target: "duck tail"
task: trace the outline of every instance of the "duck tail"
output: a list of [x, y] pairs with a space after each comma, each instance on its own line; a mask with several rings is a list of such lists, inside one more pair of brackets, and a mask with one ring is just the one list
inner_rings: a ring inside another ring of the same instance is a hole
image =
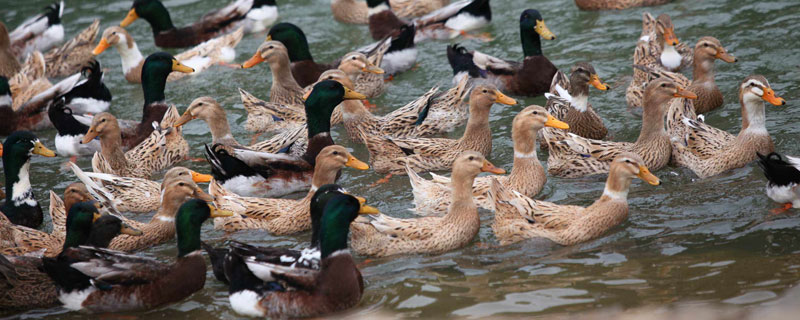
[[213, 273], [216, 279], [226, 284], [229, 284], [228, 278], [226, 276], [224, 270], [224, 260], [230, 249], [224, 248], [216, 248], [210, 245], [205, 242], [201, 241], [201, 246], [207, 253], [211, 262], [212, 268]]
[[415, 37], [416, 27], [412, 24], [401, 26], [399, 33], [393, 37], [392, 41], [387, 53], [396, 52], [415, 47], [414, 39]]
[[467, 73], [471, 77], [480, 77], [480, 72], [473, 60], [473, 55], [465, 48], [457, 43], [447, 47], [447, 58], [453, 70], [453, 74], [457, 76], [461, 73]]

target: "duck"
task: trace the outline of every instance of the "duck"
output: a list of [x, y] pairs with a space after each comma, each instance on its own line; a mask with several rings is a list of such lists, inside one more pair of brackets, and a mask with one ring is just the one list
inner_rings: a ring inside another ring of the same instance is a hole
[[[175, 55], [176, 59], [186, 66], [195, 70], [191, 73], [170, 73], [167, 78], [168, 82], [177, 80], [189, 75], [196, 75], [216, 64], [226, 64], [232, 62], [235, 56], [235, 48], [242, 39], [244, 32], [244, 28], [239, 28], [234, 32], [216, 37]], [[105, 29], [99, 42], [93, 49], [92, 54], [96, 56], [102, 53], [110, 47], [114, 47], [120, 55], [122, 68], [125, 79], [130, 83], [142, 83], [142, 69], [145, 60], [140, 51], [133, 37], [123, 28], [116, 26], [112, 26]]]
[[469, 51], [458, 44], [454, 44], [447, 47], [447, 56], [454, 73], [454, 83], [458, 82], [461, 77], [469, 77], [479, 79], [493, 83], [502, 91], [515, 95], [529, 96], [536, 97], [548, 92], [552, 80], [558, 70], [542, 53], [540, 39], [553, 40], [557, 37], [546, 26], [540, 12], [534, 9], [527, 9], [520, 15], [520, 34], [524, 57], [522, 62], [511, 61], [498, 58], [476, 51]]
[[374, 98], [383, 94], [386, 89], [386, 83], [383, 76], [384, 70], [377, 66], [381, 64], [383, 55], [378, 55], [374, 56], [375, 61], [370, 61], [366, 54], [356, 51], [345, 54], [337, 69], [345, 72], [345, 73], [355, 85], [352, 89], [363, 94], [369, 98]]
[[774, 152], [764, 155], [757, 152], [758, 164], [768, 181], [766, 185], [766, 193], [769, 198], [782, 205], [781, 207], [771, 210], [771, 214], [779, 214], [784, 213], [791, 209], [800, 206], [800, 194], [798, 194], [796, 186], [800, 183], [800, 159], [796, 157], [781, 154]]
[[2, 156], [6, 190], [6, 201], [0, 208], [4, 216], [13, 224], [35, 229], [41, 225], [43, 220], [43, 212], [35, 197], [30, 180], [30, 162], [32, 154], [48, 157], [54, 157], [55, 153], [49, 149], [30, 131], [16, 131], [6, 138], [3, 144]]
[[27, 19], [13, 30], [9, 35], [12, 51], [18, 57], [25, 57], [35, 51], [45, 52], [61, 43], [64, 39], [64, 30], [61, 19], [63, 14], [64, 6], [64, 1], [53, 3], [45, 8], [43, 12]]
[[368, 12], [368, 22], [370, 33], [374, 40], [379, 40], [387, 36], [394, 36], [403, 25], [413, 25], [415, 29], [415, 43], [429, 39], [439, 39], [448, 40], [460, 36], [482, 38], [488, 39], [487, 35], [473, 36], [466, 33], [469, 31], [476, 30], [484, 27], [491, 22], [492, 16], [489, 0], [464, 0], [453, 3], [410, 21], [405, 21], [399, 18], [392, 10], [389, 0], [367, 0]]
[[107, 111], [109, 108], [113, 97], [109, 89], [103, 81], [104, 77], [104, 73], [99, 62], [94, 59], [90, 59], [80, 70], [83, 79], [76, 83], [75, 86], [62, 96], [66, 105], [76, 114], [94, 114]]
[[334, 108], [343, 101], [351, 99], [363, 100], [365, 96], [346, 88], [336, 81], [326, 80], [315, 85], [305, 102], [307, 132], [308, 146], [302, 156], [239, 150], [220, 144], [205, 147], [206, 156], [209, 161], [213, 178], [226, 189], [242, 196], [277, 197], [295, 192], [307, 190], [311, 185], [311, 179], [316, 157], [323, 148], [334, 144], [330, 134], [330, 120]]
[[0, 76], [8, 79], [18, 73], [21, 68], [21, 66], [15, 55], [11, 52], [11, 43], [9, 37], [8, 30], [4, 23], [0, 22]]
[[674, 26], [669, 15], [665, 14], [661, 14], [655, 20], [649, 12], [644, 12], [642, 32], [635, 50], [634, 57], [634, 64], [647, 65], [655, 65], [668, 71], [676, 72], [693, 64], [693, 56], [691, 47], [686, 42], [680, 42], [675, 33]]
[[[554, 117], [543, 107], [536, 105], [530, 105], [517, 114], [512, 123], [512, 138], [514, 145], [514, 155], [513, 166], [509, 175], [497, 177], [489, 176], [476, 178], [472, 188], [473, 197], [477, 206], [489, 210], [493, 210], [493, 203], [488, 196], [491, 180], [497, 180], [506, 187], [527, 196], [532, 197], [540, 192], [547, 180], [545, 171], [538, 159], [535, 147], [535, 142], [538, 131], [546, 127], [555, 128], [561, 130], [568, 130], [570, 126]], [[431, 173], [433, 180], [426, 180], [408, 167], [407, 171], [414, 198], [415, 208], [410, 209], [419, 215], [428, 216], [442, 216], [446, 214], [451, 202], [452, 182], [450, 178]]]
[[[369, 8], [366, 1], [352, 0], [331, 0], [331, 11], [335, 20], [342, 23], [351, 24], [369, 24], [368, 18]], [[450, 0], [394, 0], [389, 3], [393, 12], [399, 17], [406, 18], [418, 17], [424, 15], [441, 8], [449, 4]]]
[[[555, 76], [549, 93], [544, 93], [547, 100], [547, 111], [558, 119], [560, 119], [569, 125], [569, 132], [585, 138], [598, 140], [606, 137], [608, 130], [605, 126], [602, 119], [594, 110], [588, 100], [590, 85], [601, 91], [609, 90], [609, 86], [601, 81], [593, 66], [587, 62], [578, 62], [572, 68], [569, 78], [559, 70]], [[547, 128], [543, 130], [555, 130]], [[548, 144], [542, 143], [543, 147]]]
[[490, 194], [495, 206], [495, 217], [492, 230], [502, 246], [533, 238], [544, 239], [566, 246], [582, 243], [599, 237], [626, 220], [629, 212], [627, 200], [632, 180], [638, 178], [654, 186], [660, 185], [660, 179], [651, 173], [643, 159], [634, 153], [624, 152], [616, 156], [609, 167], [608, 175], [602, 196], [589, 206], [563, 205], [532, 199], [509, 188], [496, 180], [492, 181]]
[[548, 174], [565, 178], [575, 178], [607, 173], [610, 165], [614, 158], [621, 152], [632, 152], [642, 157], [645, 165], [653, 170], [657, 170], [665, 166], [669, 163], [672, 152], [671, 138], [665, 127], [664, 119], [668, 110], [670, 101], [674, 98], [696, 99], [697, 95], [666, 79], [661, 78], [650, 82], [645, 92], [645, 105], [642, 116], [642, 124], [639, 136], [635, 142], [624, 142], [606, 141], [583, 138], [572, 133], [551, 132], [543, 131], [544, 138], [549, 147], [548, 168]]
[[[718, 39], [711, 37], [702, 37], [696, 44], [694, 49], [693, 68], [693, 80], [689, 81], [686, 77], [679, 73], [675, 73], [658, 68], [651, 65], [647, 66], [637, 66], [637, 68], [644, 70], [650, 79], [663, 77], [668, 78], [685, 87], [698, 95], [698, 100], [690, 102], [693, 105], [693, 114], [688, 116], [693, 118], [697, 114], [701, 114], [709, 112], [718, 108], [723, 104], [723, 96], [715, 81], [715, 77], [714, 62], [719, 59], [729, 63], [738, 62], [737, 58], [727, 52]], [[631, 97], [631, 101], [641, 103], [640, 98], [642, 94], [636, 90], [629, 89], [625, 97]], [[670, 109], [674, 111], [681, 110], [678, 106], [689, 102], [685, 100], [675, 99]]]
[[48, 108], [48, 115], [50, 120], [56, 128], [57, 132], [55, 139], [56, 150], [60, 156], [70, 156], [72, 163], [79, 156], [89, 156], [101, 150], [100, 140], [92, 140], [87, 143], [82, 143], [82, 138], [89, 129], [89, 126], [82, 122], [73, 111], [71, 107], [67, 106], [64, 100], [60, 99]]
[[266, 61], [272, 71], [272, 85], [270, 89], [270, 102], [292, 106], [300, 106], [304, 104], [303, 96], [304, 94], [303, 88], [299, 85], [293, 76], [290, 67], [289, 55], [286, 47], [279, 41], [269, 40], [261, 44], [254, 55], [240, 66], [244, 69], [251, 68], [260, 63]]
[[312, 227], [309, 212], [309, 205], [317, 189], [322, 185], [334, 183], [342, 168], [348, 167], [360, 170], [367, 170], [370, 166], [351, 155], [344, 147], [337, 145], [331, 145], [322, 149], [317, 157], [310, 189], [304, 198], [298, 200], [245, 197], [240, 197], [224, 189], [218, 183], [212, 183], [209, 187], [209, 194], [216, 198], [215, 205], [219, 208], [233, 212], [235, 216], [228, 218], [215, 220], [215, 229], [220, 229], [228, 232], [252, 229], [265, 230], [274, 235], [282, 235], [291, 234], [307, 230]]
[[351, 248], [360, 255], [380, 257], [402, 254], [438, 254], [464, 247], [477, 235], [480, 227], [480, 218], [472, 194], [472, 187], [475, 177], [481, 172], [488, 172], [501, 175], [506, 171], [496, 167], [477, 151], [463, 151], [453, 163], [451, 203], [444, 217], [428, 217], [405, 219], [396, 218], [382, 214], [360, 217], [352, 223], [350, 233]]
[[589, 11], [612, 10], [622, 10], [635, 7], [650, 6], [655, 6], [664, 4], [674, 1], [672, 0], [575, 0], [576, 6], [581, 10]]
[[363, 278], [348, 249], [347, 243], [350, 225], [360, 214], [369, 213], [356, 197], [345, 194], [336, 194], [326, 201], [321, 218], [319, 232], [319, 251], [313, 251], [319, 258], [318, 267], [298, 263], [287, 266], [280, 261], [291, 259], [296, 256], [277, 256], [261, 253], [273, 248], [259, 249], [244, 245], [234, 245], [224, 259], [224, 275], [229, 281], [229, 299], [232, 309], [239, 314], [246, 316], [278, 318], [317, 317], [348, 309], [358, 304], [363, 294], [364, 286]]
[[[206, 14], [193, 24], [182, 28], [176, 28], [173, 24], [169, 13], [164, 5], [158, 0], [134, 0], [133, 5], [122, 22], [118, 26], [125, 28], [131, 24], [139, 18], [146, 20], [151, 26], [156, 46], [163, 48], [184, 48], [194, 46], [236, 29], [241, 22], [246, 16], [257, 0], [237, 1], [230, 5]], [[254, 13], [253, 18], [258, 14]]]
[[92, 49], [99, 30], [100, 19], [96, 19], [89, 26], [80, 32], [74, 37], [59, 47], [48, 51], [44, 54], [45, 60], [47, 66], [46, 75], [51, 78], [68, 76], [81, 71], [84, 66], [92, 60]]
[[72, 206], [78, 203], [87, 201], [94, 202], [102, 214], [104, 208], [101, 202], [95, 201], [85, 185], [81, 182], [75, 182], [68, 185], [64, 190], [63, 195], [63, 199], [56, 194], [53, 190], [50, 190], [50, 198], [49, 213], [51, 218], [52, 226], [51, 234], [57, 237], [65, 237], [67, 214]]
[[673, 145], [673, 158], [679, 166], [689, 167], [699, 178], [707, 178], [737, 168], [743, 167], [757, 159], [756, 154], [770, 154], [775, 150], [774, 143], [765, 126], [765, 116], [764, 101], [776, 106], [781, 106], [787, 104], [784, 99], [777, 96], [765, 77], [760, 75], [751, 75], [744, 79], [739, 85], [739, 98], [741, 106], [742, 124], [739, 134], [735, 136], [729, 133], [713, 127], [701, 121], [683, 118], [683, 134], [675, 137]]
[[374, 170], [379, 173], [389, 173], [389, 175], [378, 182], [386, 182], [393, 174], [405, 174], [407, 167], [417, 172], [446, 170], [452, 167], [455, 160], [464, 151], [475, 151], [487, 157], [492, 151], [492, 136], [489, 121], [489, 113], [491, 106], [495, 103], [507, 105], [516, 105], [516, 100], [505, 95], [489, 83], [473, 87], [470, 96], [470, 114], [466, 130], [460, 139], [436, 138], [398, 138], [386, 136], [374, 136], [362, 131], [361, 135], [366, 144]]
[[[0, 255], [0, 284], [5, 289], [0, 295], [0, 305], [4, 310], [13, 309], [47, 308], [57, 305], [59, 301], [55, 284], [42, 269], [42, 258], [34, 256], [12, 256]], [[70, 211], [70, 224], [69, 231], [58, 251], [83, 245], [106, 247], [113, 238], [120, 234], [141, 235], [141, 232], [124, 224], [117, 217], [109, 215], [99, 215], [95, 206], [87, 202], [75, 203], [75, 210]]]
[[237, 27], [242, 26], [246, 34], [264, 32], [279, 19], [279, 11], [275, 0], [239, 0], [229, 5], [229, 8], [237, 5], [238, 4], [243, 5], [249, 8], [244, 18], [237, 23]]
[[192, 199], [182, 203], [175, 218], [178, 254], [175, 262], [169, 264], [161, 263], [152, 258], [129, 255], [117, 251], [87, 246], [66, 249], [57, 259], [48, 258], [43, 260], [44, 270], [56, 284], [60, 301], [66, 309], [74, 311], [78, 310], [98, 313], [149, 310], [164, 305], [180, 301], [204, 287], [206, 275], [206, 264], [200, 247], [202, 223], [209, 218], [231, 214], [217, 209], [201, 200]]

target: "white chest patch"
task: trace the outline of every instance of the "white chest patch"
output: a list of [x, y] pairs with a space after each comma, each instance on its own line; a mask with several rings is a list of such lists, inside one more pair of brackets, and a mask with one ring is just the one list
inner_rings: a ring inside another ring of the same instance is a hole
[[469, 13], [465, 12], [446, 20], [445, 26], [451, 29], [463, 31], [468, 31], [478, 29], [483, 27], [487, 25], [488, 21], [482, 16], [475, 16]]
[[12, 200], [15, 206], [20, 206], [24, 204], [31, 206], [36, 206], [37, 204], [32, 192], [31, 185], [29, 179], [29, 174], [30, 160], [21, 167], [18, 176], [19, 180], [13, 184]]
[[248, 290], [244, 290], [231, 294], [229, 297], [230, 304], [234, 311], [242, 315], [253, 317], [264, 317], [264, 310], [259, 307], [259, 295], [255, 292]]
[[385, 3], [383, 3], [373, 8], [369, 8], [368, 11], [368, 17], [386, 10], [390, 10], [390, 7]]
[[387, 53], [384, 57], [380, 67], [385, 71], [385, 73], [390, 75], [410, 69], [416, 63], [417, 57], [417, 51], [416, 46], [412, 48], [409, 48], [398, 51]]
[[5, 94], [7, 95], [0, 96], [0, 106], [8, 106], [12, 105], [13, 101], [10, 95], [9, 94]]
[[70, 310], [75, 311], [83, 309], [82, 303], [87, 299], [90, 294], [96, 291], [96, 288], [92, 287], [87, 288], [87, 289], [79, 291], [73, 291], [68, 293], [60, 292], [59, 299], [63, 304], [65, 308]]
[[121, 58], [121, 62], [124, 73], [128, 73], [134, 68], [145, 62], [135, 42], [129, 49], [125, 41], [120, 41], [115, 47], [119, 53]]
[[681, 63], [682, 58], [680, 54], [676, 50], [674, 46], [669, 45], [665, 45], [660, 58], [662, 65], [670, 69], [675, 69], [679, 67]]
[[581, 112], [584, 112], [588, 110], [588, 95], [581, 95], [573, 97], [572, 96], [571, 106], [575, 109]]

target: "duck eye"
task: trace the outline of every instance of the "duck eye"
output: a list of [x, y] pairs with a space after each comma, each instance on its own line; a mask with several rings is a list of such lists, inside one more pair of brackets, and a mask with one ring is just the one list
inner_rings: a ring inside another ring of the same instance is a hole
[[666, 84], [662, 83], [661, 86], [662, 87], [666, 87]]
[[473, 155], [472, 157], [471, 155], [469, 158], [470, 161], [473, 161], [474, 159]]
[[538, 111], [533, 111], [534, 116], [535, 115], [538, 115]]
[[333, 155], [339, 155], [339, 152], [337, 151], [333, 151]]
[[185, 186], [185, 183], [181, 182], [180, 181], [179, 186]]
[[484, 93], [488, 93], [488, 90], [484, 89], [482, 92]]
[[101, 122], [105, 122], [107, 120], [105, 119], [101, 119], [100, 123]]

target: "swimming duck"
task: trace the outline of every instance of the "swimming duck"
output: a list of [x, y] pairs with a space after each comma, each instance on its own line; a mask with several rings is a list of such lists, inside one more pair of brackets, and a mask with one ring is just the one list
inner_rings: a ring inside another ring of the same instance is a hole
[[368, 9], [368, 21], [370, 33], [374, 40], [378, 40], [388, 36], [395, 36], [402, 26], [411, 25], [415, 26], [415, 43], [428, 39], [451, 39], [460, 35], [470, 36], [467, 32], [485, 27], [491, 22], [492, 16], [489, 0], [465, 0], [456, 2], [434, 11], [422, 17], [409, 21], [402, 20], [393, 12], [388, 0], [367, 0]]
[[255, 0], [245, 1], [238, 1], [226, 7], [207, 13], [192, 25], [180, 28], [176, 28], [173, 24], [169, 13], [164, 5], [158, 0], [134, 0], [132, 7], [122, 22], [120, 22], [120, 27], [126, 27], [141, 17], [149, 23], [152, 29], [156, 46], [164, 48], [183, 48], [197, 45], [235, 29], [239, 21], [246, 17], [248, 12], [252, 7]]
[[698, 98], [695, 94], [666, 79], [661, 78], [650, 82], [645, 90], [645, 105], [643, 109], [641, 130], [636, 142], [617, 142], [586, 139], [571, 133], [551, 132], [543, 131], [544, 137], [549, 146], [548, 173], [559, 177], [572, 178], [607, 173], [612, 160], [622, 152], [632, 152], [643, 158], [643, 164], [653, 170], [657, 170], [667, 165], [670, 160], [672, 149], [669, 135], [665, 126], [664, 119], [671, 100], [676, 97], [691, 99]]
[[59, 47], [46, 52], [44, 55], [47, 67], [46, 73], [48, 77], [61, 77], [70, 75], [80, 71], [86, 64], [92, 60], [92, 48], [98, 33], [100, 20], [96, 18], [93, 23], [74, 37]]
[[[723, 96], [715, 81], [714, 61], [718, 59], [731, 63], [738, 61], [734, 56], [730, 55], [717, 39], [713, 37], [703, 37], [696, 44], [694, 49], [693, 68], [693, 80], [689, 81], [686, 77], [679, 73], [675, 73], [660, 69], [651, 65], [643, 67], [637, 65], [637, 68], [647, 72], [649, 79], [657, 78], [661, 77], [670, 79], [698, 95], [698, 99], [690, 102], [686, 100], [676, 99], [672, 101], [671, 111], [677, 111], [682, 110], [677, 106], [685, 104], [691, 103], [694, 110], [692, 114], [686, 116], [692, 118], [697, 114], [706, 113], [720, 107], [723, 103]], [[636, 90], [629, 90], [625, 97], [631, 97], [634, 102], [642, 95]]]
[[497, 85], [499, 90], [515, 95], [534, 96], [542, 95], [549, 90], [553, 77], [558, 70], [542, 53], [540, 42], [540, 37], [549, 40], [555, 39], [555, 35], [547, 28], [539, 11], [534, 9], [527, 9], [520, 16], [520, 34], [524, 57], [522, 62], [504, 60], [475, 51], [471, 52], [456, 44], [447, 47], [448, 61], [453, 69], [454, 83], [458, 81], [460, 77], [467, 77], [485, 79]]
[[336, 81], [326, 80], [317, 84], [309, 94], [305, 104], [307, 117], [308, 146], [304, 154], [298, 157], [289, 155], [238, 150], [219, 144], [206, 147], [206, 156], [211, 164], [213, 177], [226, 189], [243, 196], [276, 197], [294, 192], [306, 190], [310, 187], [311, 179], [316, 157], [324, 147], [334, 144], [330, 134], [330, 119], [334, 108], [343, 101], [349, 99], [364, 99], [364, 96], [346, 88]]
[[229, 291], [229, 299], [232, 307], [237, 313], [248, 316], [267, 317], [310, 317], [321, 316], [353, 307], [360, 301], [364, 287], [363, 278], [347, 248], [348, 233], [352, 222], [359, 214], [368, 213], [355, 197], [344, 194], [337, 194], [327, 200], [321, 218], [319, 232], [319, 267], [315, 268], [297, 264], [286, 266], [282, 263], [275, 263], [284, 260], [283, 255], [278, 258], [268, 254], [259, 254], [264, 250], [254, 250], [249, 246], [235, 245], [224, 260], [224, 273], [230, 284]]
[[35, 51], [44, 52], [54, 47], [63, 41], [64, 37], [64, 30], [61, 19], [63, 14], [64, 2], [60, 1], [52, 4], [45, 8], [44, 12], [27, 19], [9, 34], [12, 51], [18, 57], [24, 57]]
[[[0, 284], [4, 289], [0, 294], [0, 305], [4, 310], [16, 309], [44, 308], [53, 306], [58, 303], [58, 298], [56, 285], [42, 269], [42, 258], [31, 256], [10, 256], [0, 255]], [[97, 218], [97, 208], [89, 203], [77, 203], [74, 210], [70, 211], [69, 230], [58, 251], [82, 245], [87, 245], [99, 247], [106, 247], [113, 238], [122, 233], [134, 235], [141, 234], [141, 232], [125, 225], [116, 216], [104, 215]]]
[[[532, 197], [540, 192], [547, 180], [545, 171], [538, 159], [535, 147], [535, 142], [538, 131], [546, 127], [568, 130], [570, 126], [552, 116], [542, 106], [532, 105], [522, 110], [514, 119], [512, 125], [512, 139], [514, 143], [514, 157], [512, 170], [508, 176], [495, 177], [479, 177], [475, 179], [472, 189], [474, 200], [479, 207], [489, 210], [493, 210], [493, 202], [488, 196], [491, 180], [496, 180], [504, 186], [527, 196]], [[412, 189], [415, 207], [411, 210], [420, 215], [428, 216], [432, 215], [439, 216], [446, 214], [450, 204], [452, 187], [450, 178], [431, 173], [433, 180], [426, 180], [409, 168], [407, 172]]]
[[477, 209], [472, 196], [472, 187], [475, 177], [481, 172], [488, 172], [498, 174], [506, 173], [503, 169], [496, 168], [479, 153], [474, 151], [465, 151], [454, 161], [452, 169], [452, 188], [451, 203], [445, 216], [441, 217], [428, 217], [408, 219], [393, 218], [382, 214], [359, 218], [351, 224], [351, 246], [354, 251], [362, 255], [377, 256], [381, 257], [399, 254], [418, 253], [442, 253], [464, 247], [477, 235], [480, 227], [480, 220]]
[[95, 201], [85, 185], [80, 182], [73, 182], [64, 189], [63, 199], [58, 196], [53, 190], [50, 190], [50, 198], [49, 213], [51, 218], [52, 226], [51, 234], [62, 239], [65, 236], [67, 215], [72, 206], [78, 203], [88, 201], [95, 202], [95, 206], [103, 213], [103, 209], [106, 209], [101, 202]]
[[[609, 90], [609, 86], [601, 81], [592, 65], [587, 62], [579, 62], [573, 66], [569, 78], [559, 70], [552, 82], [550, 92], [545, 94], [547, 101], [547, 111], [555, 117], [569, 124], [569, 132], [585, 138], [594, 139], [604, 139], [608, 131], [599, 115], [594, 110], [588, 100], [589, 84], [601, 91]], [[555, 130], [546, 128], [543, 130]], [[547, 146], [546, 142], [541, 145]]]
[[741, 106], [742, 120], [742, 128], [737, 136], [713, 127], [703, 122], [683, 117], [682, 126], [683, 134], [676, 136], [673, 142], [673, 153], [676, 164], [687, 167], [700, 177], [705, 178], [736, 168], [742, 167], [757, 159], [756, 154], [768, 154], [774, 152], [774, 144], [765, 126], [765, 118], [764, 101], [776, 106], [785, 105], [786, 101], [782, 98], [776, 96], [766, 78], [760, 75], [751, 75], [741, 82], [739, 89], [739, 98]]
[[63, 96], [65, 104], [76, 114], [84, 114], [89, 113], [94, 114], [107, 111], [113, 98], [110, 91], [103, 81], [104, 77], [104, 73], [98, 61], [94, 59], [90, 59], [88, 63], [81, 68], [81, 73], [84, 78], [66, 93]]
[[41, 225], [43, 218], [42, 210], [35, 198], [30, 180], [30, 163], [31, 155], [35, 154], [47, 157], [54, 157], [55, 153], [43, 145], [35, 135], [28, 131], [17, 131], [8, 136], [4, 142], [2, 155], [6, 192], [6, 201], [0, 208], [5, 217], [13, 224], [35, 229]]
[[453, 167], [453, 162], [464, 151], [476, 151], [485, 156], [490, 155], [492, 148], [492, 136], [489, 124], [489, 113], [491, 106], [495, 103], [510, 105], [516, 104], [516, 100], [505, 95], [490, 84], [486, 84], [473, 87], [470, 97], [470, 114], [466, 130], [460, 139], [435, 138], [399, 138], [384, 136], [376, 136], [361, 132], [362, 138], [366, 143], [374, 171], [381, 173], [390, 173], [387, 177], [379, 182], [385, 182], [392, 174], [405, 174], [407, 166], [416, 172], [444, 170]]
[[209, 193], [216, 198], [215, 205], [220, 208], [234, 212], [234, 216], [229, 218], [215, 220], [215, 228], [224, 230], [228, 232], [251, 229], [267, 230], [274, 235], [280, 235], [291, 234], [307, 230], [311, 227], [311, 220], [309, 214], [309, 205], [315, 193], [320, 186], [335, 182], [342, 168], [348, 167], [360, 170], [367, 170], [370, 166], [352, 156], [344, 147], [337, 145], [331, 145], [322, 149], [317, 157], [310, 189], [305, 197], [299, 200], [241, 197], [224, 189], [218, 183], [212, 183], [209, 188]]
[[191, 199], [182, 204], [178, 210], [175, 223], [176, 227], [178, 255], [173, 264], [162, 264], [151, 258], [133, 256], [112, 250], [90, 247], [68, 248], [57, 259], [44, 259], [44, 269], [55, 282], [59, 290], [59, 299], [67, 309], [95, 312], [116, 312], [140, 310], [149, 310], [162, 305], [178, 302], [204, 287], [206, 275], [206, 265], [200, 249], [201, 224], [210, 217], [226, 216], [231, 214], [216, 209], [201, 200]]
[[[16, 225], [4, 217], [0, 217], [0, 255], [11, 255], [18, 256], [27, 255], [50, 256], [50, 257], [58, 255], [61, 251], [62, 246], [66, 245], [63, 232], [58, 234], [53, 234], [20, 225]], [[94, 209], [95, 214], [94, 218], [87, 221], [84, 228], [89, 229], [93, 221], [100, 217], [100, 213]], [[69, 224], [67, 220], [66, 225], [76, 229], [81, 227], [74, 224]], [[86, 234], [88, 236], [88, 229]]]
[[270, 102], [292, 106], [300, 106], [304, 104], [303, 96], [304, 92], [303, 89], [295, 80], [290, 69], [290, 62], [288, 52], [285, 46], [279, 41], [274, 41], [270, 40], [265, 42], [260, 45], [257, 51], [249, 60], [242, 64], [242, 68], [247, 69], [252, 67], [262, 62], [267, 62], [272, 72], [272, 85], [270, 89]]
[[800, 195], [796, 187], [800, 181], [800, 159], [790, 156], [782, 155], [772, 152], [765, 156], [757, 152], [758, 159], [758, 163], [768, 181], [766, 185], [766, 192], [769, 198], [783, 206], [770, 211], [774, 214], [778, 214], [783, 213], [792, 208], [798, 208], [800, 205]]
[[238, 4], [249, 8], [244, 18], [237, 23], [237, 27], [244, 27], [245, 33], [256, 33], [265, 31], [270, 26], [274, 24], [278, 20], [279, 16], [276, 0], [239, 0], [226, 7], [230, 8], [234, 7]]
[[[233, 62], [235, 55], [235, 48], [242, 38], [244, 33], [242, 27], [229, 34], [223, 35], [204, 42], [190, 49], [174, 55], [176, 59], [186, 66], [195, 70], [191, 73], [171, 73], [167, 78], [168, 82], [180, 79], [189, 74], [195, 75], [216, 64]], [[133, 37], [123, 28], [116, 26], [110, 26], [103, 32], [101, 40], [91, 53], [98, 56], [108, 48], [113, 46], [120, 55], [122, 68], [125, 79], [130, 83], [141, 83], [142, 68], [145, 61]]]
[[589, 10], [593, 11], [604, 10], [621, 10], [635, 7], [650, 6], [655, 6], [665, 4], [670, 2], [673, 0], [575, 0], [576, 6], [581, 10]]
[[[634, 61], [635, 64], [648, 65], [654, 64], [669, 71], [675, 72], [692, 64], [693, 58], [692, 49], [687, 43], [679, 41], [675, 33], [673, 24], [669, 15], [665, 14], [661, 14], [654, 20], [651, 14], [644, 11], [643, 16], [643, 27], [642, 36], [637, 43], [637, 49], [641, 46], [648, 46], [647, 50], [635, 50]], [[642, 56], [636, 56], [637, 51], [645, 54]]]
[[379, 67], [384, 55], [377, 55], [373, 56], [373, 60], [369, 59], [366, 54], [356, 51], [346, 54], [340, 63], [337, 69], [345, 72], [355, 86], [352, 89], [363, 94], [369, 98], [377, 97], [384, 93], [386, 89], [386, 83], [383, 76], [385, 72]]
[[[357, 24], [369, 24], [368, 18], [369, 8], [366, 1], [352, 0], [331, 0], [331, 9], [334, 19], [342, 23]], [[399, 17], [406, 18], [418, 17], [424, 15], [441, 8], [450, 3], [450, 0], [394, 0], [389, 3], [393, 12]]]
[[626, 220], [628, 215], [627, 197], [632, 180], [637, 177], [652, 185], [660, 185], [660, 179], [652, 174], [639, 156], [632, 153], [623, 152], [616, 156], [611, 163], [603, 195], [591, 205], [587, 207], [571, 205], [561, 205], [532, 199], [508, 188], [498, 181], [493, 179], [490, 194], [495, 205], [495, 219], [492, 228], [501, 245], [505, 245], [533, 238], [545, 238], [561, 245], [573, 245], [595, 239]]
[[11, 52], [11, 45], [7, 28], [1, 21], [0, 24], [0, 77], [9, 78], [15, 75], [21, 68], [21, 66], [15, 55]]

